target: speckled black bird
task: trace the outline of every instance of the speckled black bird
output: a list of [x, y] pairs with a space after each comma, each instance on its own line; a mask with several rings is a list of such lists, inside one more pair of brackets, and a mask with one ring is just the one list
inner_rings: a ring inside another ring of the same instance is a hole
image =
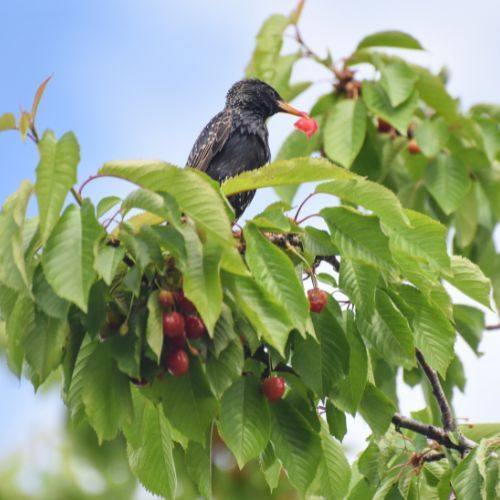
[[[299, 116], [304, 114], [284, 101], [273, 87], [257, 79], [249, 79], [236, 82], [227, 93], [225, 108], [211, 119], [199, 135], [189, 155], [186, 166], [206, 172], [209, 176], [222, 183], [225, 179], [235, 176], [244, 171], [256, 169], [270, 161], [270, 154], [266, 119], [280, 111]], [[230, 196], [229, 200], [235, 211], [236, 219], [240, 216], [253, 199], [256, 191], [247, 191]]]

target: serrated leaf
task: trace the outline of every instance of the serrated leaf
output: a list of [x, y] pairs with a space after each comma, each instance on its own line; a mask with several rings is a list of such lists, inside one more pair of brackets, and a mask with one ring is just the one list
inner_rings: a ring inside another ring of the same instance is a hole
[[368, 424], [376, 436], [382, 436], [388, 428], [392, 418], [396, 412], [396, 408], [390, 399], [379, 389], [372, 384], [368, 383], [366, 386], [359, 410], [363, 418]]
[[134, 413], [134, 420], [124, 426], [124, 433], [127, 440], [127, 453], [130, 467], [134, 474], [148, 491], [166, 498], [174, 498], [177, 480], [173, 454], [173, 442], [168, 429], [168, 423], [160, 407], [156, 406], [137, 391], [134, 391], [133, 397]]
[[33, 381], [36, 387], [42, 384], [50, 374], [54, 370], [59, 366], [64, 352], [64, 348], [70, 331], [66, 318], [61, 319], [49, 317], [41, 313], [35, 314], [35, 321], [36, 327], [27, 329], [22, 341], [23, 348], [25, 352], [26, 360], [37, 376]]
[[397, 61], [381, 66], [381, 77], [380, 84], [386, 92], [389, 97], [391, 105], [395, 107], [405, 102], [412, 94], [414, 90], [417, 77], [407, 64], [399, 61], [398, 61]]
[[344, 99], [335, 104], [329, 114], [325, 124], [323, 133], [324, 141], [324, 148], [328, 157], [347, 168], [349, 168], [360, 151], [364, 141], [366, 132], [366, 123], [367, 119], [366, 108], [361, 100]]
[[458, 332], [476, 354], [479, 355], [478, 348], [482, 338], [485, 327], [485, 321], [484, 314], [480, 309], [465, 305], [453, 305], [453, 314], [455, 325]]
[[408, 225], [408, 219], [398, 198], [393, 192], [381, 185], [356, 175], [353, 178], [346, 180], [341, 179], [331, 182], [320, 184], [316, 187], [316, 192], [333, 194], [346, 201], [358, 205], [362, 206], [370, 210], [379, 217], [381, 221], [390, 226], [396, 228], [401, 226]]
[[114, 438], [122, 426], [131, 421], [133, 412], [129, 380], [127, 376], [118, 370], [118, 366], [113, 358], [109, 344], [100, 344], [85, 358], [85, 362], [81, 370], [81, 397], [89, 422], [96, 432], [99, 442]]
[[363, 100], [370, 111], [376, 116], [381, 118], [395, 127], [401, 134], [406, 135], [408, 127], [418, 106], [419, 95], [415, 89], [410, 97], [402, 103], [397, 106], [392, 105], [389, 97], [380, 83], [369, 81], [364, 81], [362, 85], [362, 92]]
[[344, 498], [348, 490], [351, 474], [351, 469], [342, 447], [329, 433], [326, 423], [322, 421], [320, 436], [321, 440], [322, 456], [317, 473], [320, 480], [320, 490], [324, 497], [330, 499], [339, 499]]
[[403, 366], [409, 369], [415, 364], [415, 346], [413, 340], [413, 335], [407, 320], [401, 313], [386, 292], [377, 288], [375, 299], [376, 308], [374, 313], [367, 316], [363, 314], [359, 318], [358, 325], [364, 338], [368, 341], [384, 360], [393, 365], [398, 366]]
[[224, 281], [231, 290], [235, 297], [239, 306], [252, 326], [263, 339], [281, 353], [283, 354], [286, 343], [290, 332], [294, 326], [282, 304], [276, 301], [257, 285], [253, 279], [241, 276], [231, 275], [226, 275]]
[[363, 48], [374, 47], [390, 47], [423, 50], [423, 48], [419, 41], [412, 36], [401, 31], [392, 30], [394, 31], [386, 31], [378, 32], [363, 38], [357, 47], [358, 50]]
[[295, 327], [304, 335], [309, 311], [309, 307], [302, 284], [297, 275], [291, 260], [278, 248], [262, 235], [255, 225], [247, 223], [244, 232], [246, 244], [246, 251], [245, 255], [247, 263], [257, 283], [284, 306]]
[[159, 291], [154, 291], [149, 295], [147, 305], [148, 311], [148, 315], [146, 331], [146, 338], [148, 344], [156, 355], [159, 364], [162, 350], [164, 338], [162, 316], [162, 310], [158, 301]]
[[448, 141], [450, 134], [447, 124], [442, 118], [437, 118], [439, 119], [431, 120], [427, 119], [418, 126], [415, 132], [415, 138], [423, 154], [430, 158], [436, 156], [445, 146]]
[[476, 459], [477, 450], [473, 448], [463, 461], [461, 461], [455, 469], [452, 476], [451, 481], [454, 491], [456, 492], [457, 498], [464, 499], [477, 499], [484, 498], [481, 493], [483, 479], [482, 479]]
[[167, 374], [162, 382], [155, 383], [161, 399], [165, 413], [171, 425], [189, 439], [202, 443], [204, 442], [205, 433], [217, 411], [217, 402], [212, 393], [205, 375], [197, 358], [191, 358], [189, 371], [184, 376], [176, 377]]
[[227, 245], [234, 246], [234, 241], [230, 230], [231, 226], [225, 202], [220, 195], [214, 181], [204, 174], [193, 169], [181, 169], [163, 162], [155, 161], [115, 161], [105, 163], [98, 173], [129, 180], [144, 188], [159, 192], [166, 192], [176, 200], [180, 210], [191, 217], [209, 234], [216, 240]]
[[478, 266], [469, 260], [461, 256], [455, 255], [451, 257], [451, 263], [452, 275], [445, 279], [462, 292], [486, 307], [491, 308], [490, 297], [491, 281], [486, 277]]
[[424, 357], [431, 367], [438, 371], [441, 376], [445, 379], [447, 369], [454, 356], [454, 351], [455, 331], [451, 324], [444, 314], [435, 306], [429, 303], [417, 289], [409, 286], [405, 286], [399, 291], [405, 302], [413, 309], [413, 317], [409, 320], [412, 326], [415, 338], [415, 346], [423, 353]]
[[187, 447], [185, 456], [186, 462], [186, 468], [191, 478], [197, 485], [200, 492], [204, 499], [208, 500], [212, 500], [212, 473], [211, 442], [208, 443], [203, 446], [196, 442], [190, 441]]
[[329, 400], [327, 400], [326, 405], [326, 417], [327, 419], [329, 432], [337, 439], [341, 442], [347, 432], [346, 418], [344, 412], [339, 409]]
[[457, 157], [444, 154], [439, 154], [427, 167], [425, 174], [425, 184], [428, 190], [445, 213], [449, 214], [455, 211], [459, 206], [471, 187], [471, 181], [468, 174], [466, 165]]
[[8, 112], [1, 115], [0, 116], [0, 132], [3, 131], [8, 130], [12, 130], [16, 128], [16, 121], [15, 117], [12, 113]]
[[378, 218], [374, 216], [364, 215], [354, 210], [347, 207], [336, 207], [334, 208], [325, 208], [320, 211], [320, 215], [324, 218], [327, 223], [330, 230], [333, 241], [340, 251], [341, 255], [349, 258], [361, 260], [385, 270], [390, 271], [394, 266], [389, 249], [389, 240], [381, 231]]
[[270, 442], [261, 455], [259, 460], [261, 469], [264, 475], [264, 477], [271, 491], [271, 492], [278, 486], [281, 472], [281, 464], [276, 458], [276, 457], [272, 446]]
[[375, 290], [379, 277], [379, 272], [376, 267], [363, 261], [344, 257], [341, 262], [339, 277], [339, 286], [357, 308], [365, 314], [369, 316], [373, 310], [375, 303]]
[[94, 269], [105, 282], [110, 286], [116, 274], [118, 267], [123, 261], [125, 254], [124, 246], [114, 247], [106, 245], [100, 248], [97, 252], [94, 263]]
[[95, 217], [93, 208], [89, 200], [84, 200], [81, 209], [73, 205], [68, 206], [54, 228], [48, 241], [42, 257], [42, 264], [47, 280], [58, 296], [74, 303], [86, 312], [89, 290], [95, 279], [94, 262], [94, 257], [97, 245], [104, 232], [102, 227], [98, 223]]
[[305, 383], [321, 398], [328, 395], [334, 383], [349, 371], [349, 346], [344, 331], [330, 310], [326, 308], [319, 314], [313, 314], [312, 317], [317, 340], [311, 337], [304, 339], [297, 338], [295, 345], [292, 363], [293, 368], [297, 371]]
[[306, 420], [292, 404], [285, 400], [274, 401], [271, 407], [272, 424], [271, 439], [276, 455], [283, 465], [291, 483], [303, 496], [315, 477], [322, 455], [321, 444], [318, 434], [314, 432]]
[[345, 169], [332, 164], [329, 160], [325, 159], [305, 157], [286, 160], [279, 160], [271, 163], [261, 168], [246, 172], [230, 178], [223, 183], [221, 190], [226, 196], [243, 191], [265, 187], [269, 187], [280, 186], [331, 179], [348, 179], [352, 178], [356, 175]]
[[194, 227], [185, 225], [182, 231], [186, 245], [186, 259], [181, 259], [178, 263], [179, 267], [183, 274], [183, 288], [186, 295], [195, 305], [210, 335], [213, 335], [215, 324], [221, 312], [222, 304], [222, 288], [220, 276], [220, 265], [222, 253], [222, 247], [210, 240], [203, 245]]
[[215, 395], [219, 398], [224, 392], [237, 378], [241, 377], [244, 361], [243, 347], [239, 337], [229, 343], [225, 349], [217, 356], [210, 349], [206, 361], [206, 372], [209, 383]]
[[119, 203], [121, 202], [121, 198], [117, 196], [108, 196], [101, 199], [98, 203], [96, 207], [96, 214], [97, 218], [100, 218]]
[[259, 381], [254, 376], [242, 376], [224, 393], [221, 402], [219, 430], [224, 441], [232, 452], [241, 468], [250, 460], [258, 456], [265, 449], [270, 437], [270, 419], [268, 407], [264, 398]]
[[43, 272], [42, 266], [38, 265], [34, 272], [33, 281], [33, 294], [38, 307], [47, 315], [54, 318], [62, 319], [66, 318], [70, 303], [56, 295], [54, 291], [47, 282]]
[[40, 160], [37, 167], [35, 189], [40, 217], [39, 219], [42, 242], [46, 242], [53, 228], [57, 222], [66, 197], [70, 189], [76, 182], [76, 171], [80, 159], [79, 146], [75, 136], [72, 132], [66, 133], [57, 141], [52, 131], [48, 130], [44, 134], [39, 143]]

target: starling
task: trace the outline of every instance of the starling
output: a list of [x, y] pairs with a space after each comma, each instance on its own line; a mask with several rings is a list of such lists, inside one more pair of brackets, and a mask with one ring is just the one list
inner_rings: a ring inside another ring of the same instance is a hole
[[[294, 108], [284, 101], [273, 87], [257, 79], [247, 79], [234, 83], [227, 94], [225, 108], [211, 119], [199, 135], [189, 155], [186, 166], [203, 171], [220, 183], [245, 171], [256, 169], [269, 162], [270, 156], [266, 119], [280, 111], [303, 117], [306, 114]], [[235, 211], [236, 218], [240, 217], [255, 195], [255, 190], [234, 194], [228, 198]]]

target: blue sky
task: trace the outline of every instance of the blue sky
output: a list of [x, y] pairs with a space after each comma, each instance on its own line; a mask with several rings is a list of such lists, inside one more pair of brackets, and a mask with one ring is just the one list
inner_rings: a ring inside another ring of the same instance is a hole
[[[254, 45], [254, 37], [264, 19], [273, 12], [290, 12], [297, 2], [287, 0], [219, 1], [117, 0], [73, 2], [60, 0], [26, 0], [0, 2], [0, 45], [2, 76], [0, 80], [0, 113], [30, 106], [35, 88], [49, 75], [54, 73], [40, 107], [37, 122], [40, 130], [50, 126], [58, 136], [68, 130], [75, 131], [81, 146], [80, 182], [92, 174], [108, 159], [160, 158], [182, 166], [193, 142], [202, 127], [223, 105], [227, 88], [242, 76]], [[451, 72], [450, 89], [452, 94], [460, 96], [465, 107], [479, 101], [500, 101], [500, 72], [498, 66], [500, 3], [489, 0], [471, 2], [439, 1], [401, 2], [362, 0], [352, 3], [329, 0], [307, 0], [301, 30], [311, 46], [321, 53], [328, 45], [337, 61], [348, 55], [363, 36], [379, 30], [398, 29], [411, 32], [430, 52], [410, 55], [414, 60], [437, 69], [446, 64]], [[0, 459], [9, 451], [22, 448], [33, 431], [33, 420], [15, 416], [37, 411], [44, 405], [43, 420], [49, 429], [62, 415], [56, 397], [32, 396], [32, 389], [25, 382], [21, 386], [0, 367], [0, 397], [9, 403], [0, 414]], [[487, 354], [479, 362], [459, 346], [466, 357], [466, 370], [470, 378], [467, 397], [457, 399], [459, 415], [477, 420], [500, 420], [499, 403], [481, 393], [484, 378], [499, 381], [493, 352], [499, 352], [500, 340], [488, 332], [484, 348]], [[37, 158], [36, 149], [28, 140], [24, 145], [14, 132], [0, 133], [0, 202], [26, 178], [33, 179]], [[274, 153], [292, 128], [293, 118], [281, 115], [270, 121], [271, 146]], [[108, 193], [127, 189], [108, 181], [99, 181], [89, 185], [87, 193], [97, 199]], [[298, 80], [305, 78], [322, 79], [325, 75], [309, 61], [298, 65], [293, 76]], [[307, 109], [329, 87], [324, 83], [316, 85], [297, 101], [297, 106]], [[249, 212], [255, 214], [270, 198], [271, 192], [265, 190], [258, 195]], [[408, 391], [408, 404], [418, 408], [419, 398]]]

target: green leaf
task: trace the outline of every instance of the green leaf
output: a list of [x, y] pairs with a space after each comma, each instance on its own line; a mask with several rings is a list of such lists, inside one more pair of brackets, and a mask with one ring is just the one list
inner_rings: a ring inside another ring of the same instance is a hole
[[367, 119], [366, 108], [361, 100], [344, 99], [335, 104], [329, 114], [323, 131], [325, 152], [331, 159], [349, 169], [360, 150], [363, 144], [366, 132], [366, 123]]
[[276, 458], [276, 457], [272, 446], [270, 442], [262, 454], [261, 454], [259, 462], [266, 481], [272, 493], [272, 491], [278, 487], [281, 472], [281, 464]]
[[147, 305], [148, 311], [146, 334], [147, 342], [156, 356], [159, 364], [162, 350], [164, 338], [162, 316], [163, 318], [162, 310], [158, 301], [159, 291], [155, 291], [149, 294]]
[[477, 183], [473, 183], [472, 187], [464, 198], [454, 214], [454, 223], [456, 231], [455, 235], [455, 239], [460, 248], [464, 248], [470, 245], [473, 241], [478, 229], [479, 216], [480, 208], [485, 205], [480, 197], [485, 198], [481, 188]]
[[463, 199], [471, 187], [471, 181], [468, 174], [466, 165], [457, 157], [447, 155], [443, 153], [438, 155], [427, 167], [425, 175], [425, 184], [428, 190], [446, 214], [454, 212], [460, 205]]
[[15, 117], [12, 113], [8, 112], [1, 115], [0, 116], [0, 131], [11, 130], [16, 129], [16, 121]]
[[221, 400], [220, 419], [219, 430], [223, 439], [236, 458], [240, 469], [250, 460], [256, 457], [265, 449], [270, 437], [270, 420], [268, 406], [264, 398], [259, 381], [251, 375], [241, 377], [225, 392]]
[[381, 221], [390, 226], [396, 228], [402, 226], [408, 225], [408, 219], [404, 212], [399, 200], [393, 192], [381, 185], [356, 175], [353, 178], [346, 180], [341, 179], [331, 182], [320, 184], [316, 188], [316, 192], [333, 194], [348, 202], [365, 207], [370, 210], [379, 217]]
[[109, 439], [113, 439], [123, 425], [131, 421], [133, 412], [129, 381], [127, 376], [118, 370], [118, 366], [113, 358], [109, 343], [97, 345], [91, 354], [85, 359], [85, 363], [81, 370], [81, 396], [89, 422], [96, 432], [99, 442]]
[[307, 158], [296, 158], [288, 160], [279, 160], [271, 163], [261, 168], [251, 171], [247, 171], [237, 176], [230, 178], [223, 183], [221, 190], [226, 196], [243, 191], [265, 187], [269, 187], [300, 184], [298, 183], [309, 182], [331, 179], [348, 179], [352, 178], [356, 175], [345, 169], [332, 164], [329, 160], [325, 159], [305, 157]]
[[319, 436], [312, 429], [307, 421], [291, 403], [286, 400], [274, 401], [271, 407], [272, 425], [271, 438], [277, 458], [281, 461], [291, 484], [303, 495], [315, 477], [322, 455], [321, 442]]
[[212, 349], [209, 349], [206, 362], [206, 372], [209, 383], [215, 395], [219, 398], [224, 392], [237, 378], [241, 377], [244, 361], [243, 347], [239, 337], [229, 343], [225, 349], [217, 356], [215, 354]]
[[45, 275], [50, 285], [59, 296], [75, 304], [86, 313], [89, 290], [95, 279], [94, 262], [94, 257], [99, 239], [103, 236], [104, 232], [95, 217], [94, 210], [89, 200], [84, 200], [81, 210], [73, 205], [68, 206], [54, 228], [48, 241], [42, 257], [42, 263]]
[[112, 176], [128, 180], [137, 184], [142, 187], [158, 192], [166, 192], [176, 200], [180, 210], [191, 217], [209, 234], [217, 240], [227, 245], [234, 245], [233, 237], [230, 230], [231, 226], [226, 204], [218, 192], [217, 184], [204, 174], [193, 169], [181, 169], [163, 162], [145, 161], [114, 161], [107, 163], [99, 170], [99, 174]]
[[44, 92], [47, 85], [51, 79], [53, 75], [51, 75], [43, 81], [38, 88], [35, 94], [34, 99], [32, 105], [31, 114], [31, 118], [33, 126], [34, 126], [36, 116], [38, 108], [39, 105]]
[[468, 296], [486, 307], [491, 308], [490, 297], [491, 285], [491, 281], [486, 277], [478, 266], [464, 257], [456, 255], [451, 257], [451, 263], [452, 275], [446, 278], [447, 281]]
[[101, 218], [105, 214], [119, 203], [121, 202], [121, 198], [117, 196], [108, 196], [101, 199], [98, 203], [96, 208], [96, 212], [97, 218]]
[[413, 316], [410, 320], [415, 338], [415, 345], [423, 354], [428, 364], [437, 371], [445, 379], [447, 369], [454, 356], [454, 351], [455, 331], [451, 324], [438, 307], [429, 303], [421, 293], [415, 288], [409, 286], [405, 286], [400, 289], [400, 294], [404, 300], [413, 310]]
[[476, 459], [477, 450], [473, 448], [463, 461], [461, 461], [455, 469], [452, 476], [451, 482], [458, 499], [477, 499], [484, 498], [481, 493], [482, 484], [483, 482]]
[[431, 270], [440, 274], [445, 275], [449, 274], [450, 266], [450, 260], [446, 248], [446, 241], [447, 229], [437, 221], [421, 213], [406, 209], [404, 211], [410, 221], [410, 225], [406, 227], [402, 227], [395, 231], [389, 230], [390, 248], [391, 252], [394, 253], [399, 251], [404, 253], [416, 260], [427, 264]]
[[483, 439], [489, 438], [493, 438], [500, 435], [500, 423], [467, 423], [459, 426], [460, 431], [468, 438], [474, 441], [478, 442]]
[[354, 416], [358, 408], [365, 389], [368, 373], [368, 357], [365, 345], [356, 327], [353, 312], [347, 313], [346, 330], [350, 349], [349, 364], [349, 372], [348, 377], [342, 379], [335, 385], [331, 396], [337, 406], [343, 410], [348, 412]]
[[188, 438], [203, 444], [205, 433], [217, 411], [217, 402], [212, 393], [205, 375], [197, 358], [191, 358], [189, 371], [184, 375], [176, 378], [167, 373], [163, 381], [159, 383], [155, 382], [161, 398], [165, 414], [173, 427]]
[[479, 355], [478, 348], [482, 338], [485, 327], [485, 321], [484, 314], [480, 309], [465, 305], [453, 305], [453, 315], [456, 328], [458, 332], [476, 354]]
[[309, 311], [309, 306], [305, 295], [303, 286], [290, 259], [277, 247], [261, 234], [254, 224], [247, 223], [244, 230], [246, 245], [246, 261], [257, 283], [270, 295], [283, 305], [296, 328], [304, 335]]
[[391, 270], [394, 266], [389, 249], [389, 240], [381, 231], [378, 218], [374, 216], [364, 215], [348, 207], [336, 207], [334, 208], [325, 208], [320, 211], [320, 215], [324, 218], [331, 232], [332, 240], [339, 249], [342, 257], [361, 260], [380, 268], [384, 270]]
[[45, 314], [37, 313], [35, 316], [35, 322], [36, 328], [28, 328], [22, 342], [26, 359], [36, 375], [36, 381], [34, 380], [36, 386], [41, 385], [51, 373], [54, 370], [59, 366], [63, 355], [65, 345], [70, 332], [68, 323], [65, 318], [61, 319], [47, 317]]
[[334, 439], [330, 435], [326, 423], [322, 421], [320, 436], [321, 440], [322, 456], [317, 473], [320, 480], [320, 491], [325, 498], [331, 499], [344, 498], [347, 493], [351, 476], [351, 471], [349, 463], [346, 458], [342, 446]]
[[54, 318], [65, 319], [67, 315], [70, 303], [56, 295], [54, 291], [47, 282], [43, 272], [42, 266], [38, 265], [34, 272], [33, 281], [33, 294], [38, 307], [47, 315]]
[[417, 78], [415, 74], [408, 65], [400, 61], [381, 66], [381, 77], [380, 84], [386, 92], [389, 97], [392, 106], [396, 107], [405, 102], [412, 94], [414, 90]]
[[124, 246], [114, 247], [107, 245], [99, 248], [95, 257], [94, 268], [100, 277], [104, 280], [106, 284], [111, 285], [112, 282], [117, 272], [119, 266], [123, 261], [125, 254], [125, 250]]
[[363, 418], [368, 424], [376, 436], [381, 436], [386, 432], [396, 411], [395, 407], [391, 400], [379, 389], [368, 382], [363, 397], [359, 410]]
[[203, 446], [196, 442], [190, 441], [186, 450], [185, 461], [186, 459], [186, 468], [191, 478], [195, 483], [204, 499], [208, 500], [212, 500], [212, 473], [211, 442], [207, 443]]
[[377, 288], [376, 297], [376, 309], [374, 314], [369, 314], [365, 316], [363, 311], [359, 319], [358, 325], [362, 334], [380, 355], [384, 360], [393, 365], [398, 366], [403, 366], [409, 370], [415, 365], [415, 346], [413, 340], [413, 335], [407, 320], [401, 313], [386, 292]]
[[186, 259], [179, 260], [178, 265], [183, 274], [183, 288], [186, 295], [195, 305], [204, 322], [209, 334], [213, 334], [215, 324], [221, 312], [222, 304], [222, 287], [220, 277], [220, 267], [222, 252], [222, 248], [210, 239], [203, 245], [195, 229], [191, 226], [185, 225], [182, 231], [185, 241]]
[[19, 121], [19, 126], [18, 128], [23, 142], [25, 141], [29, 130], [32, 119], [31, 115], [29, 112], [25, 111], [21, 111], [21, 115]]
[[366, 315], [369, 316], [373, 311], [375, 303], [375, 290], [379, 277], [379, 272], [376, 267], [363, 261], [344, 257], [341, 262], [339, 278], [339, 285], [342, 290], [350, 299], [355, 306]]
[[364, 38], [362, 40], [357, 47], [358, 50], [363, 48], [372, 47], [391, 47], [411, 49], [420, 50], [424, 50], [420, 42], [410, 35], [403, 32], [393, 30], [395, 31], [384, 31], [375, 33]]
[[393, 106], [389, 97], [380, 83], [369, 81], [364, 81], [362, 85], [362, 92], [363, 100], [370, 111], [375, 115], [383, 119], [395, 127], [401, 134], [406, 135], [408, 127], [418, 106], [419, 95], [415, 89], [410, 97], [402, 103], [397, 106]]
[[257, 285], [253, 279], [241, 276], [231, 275], [226, 275], [225, 282], [230, 288], [240, 308], [248, 319], [250, 323], [261, 337], [283, 355], [286, 343], [290, 332], [294, 326], [282, 304], [276, 301]]
[[329, 400], [327, 400], [326, 405], [326, 415], [328, 424], [329, 432], [336, 438], [340, 441], [342, 441], [347, 432], [346, 418], [344, 412], [339, 409]]
[[433, 120], [428, 119], [423, 121], [417, 128], [415, 132], [415, 138], [424, 155], [431, 158], [436, 156], [446, 145], [450, 136], [450, 132], [446, 123], [441, 117], [437, 119]]
[[36, 170], [36, 178], [35, 189], [37, 197], [39, 212], [39, 219], [42, 242], [46, 242], [57, 221], [67, 195], [70, 189], [76, 182], [77, 165], [80, 159], [79, 146], [75, 136], [72, 132], [66, 133], [57, 141], [52, 131], [46, 131], [39, 143], [40, 160]]
[[344, 374], [348, 372], [349, 367], [348, 362], [349, 346], [344, 331], [330, 310], [327, 308], [319, 314], [312, 315], [317, 340], [311, 337], [304, 339], [297, 338], [295, 345], [292, 363], [293, 368], [298, 372], [302, 379], [318, 396], [322, 398], [328, 395], [334, 383]]
[[28, 181], [23, 181], [17, 191], [7, 198], [0, 214], [0, 234], [3, 236], [0, 239], [0, 282], [12, 289], [23, 293], [28, 294], [30, 286], [27, 267], [24, 254], [23, 237], [26, 211], [33, 189], [32, 184]]
[[174, 498], [177, 480], [173, 454], [173, 442], [168, 429], [168, 423], [160, 408], [141, 395], [138, 391], [134, 391], [133, 397], [134, 411], [134, 420], [124, 426], [124, 433], [127, 440], [127, 452], [130, 468], [146, 489], [156, 495], [160, 495], [166, 498]]
[[251, 67], [251, 72], [247, 72], [247, 77], [257, 77], [265, 81], [272, 83], [275, 77], [277, 68], [277, 64], [283, 41], [283, 32], [290, 23], [290, 19], [282, 15], [272, 15], [265, 21], [256, 37], [256, 46], [252, 56]]

